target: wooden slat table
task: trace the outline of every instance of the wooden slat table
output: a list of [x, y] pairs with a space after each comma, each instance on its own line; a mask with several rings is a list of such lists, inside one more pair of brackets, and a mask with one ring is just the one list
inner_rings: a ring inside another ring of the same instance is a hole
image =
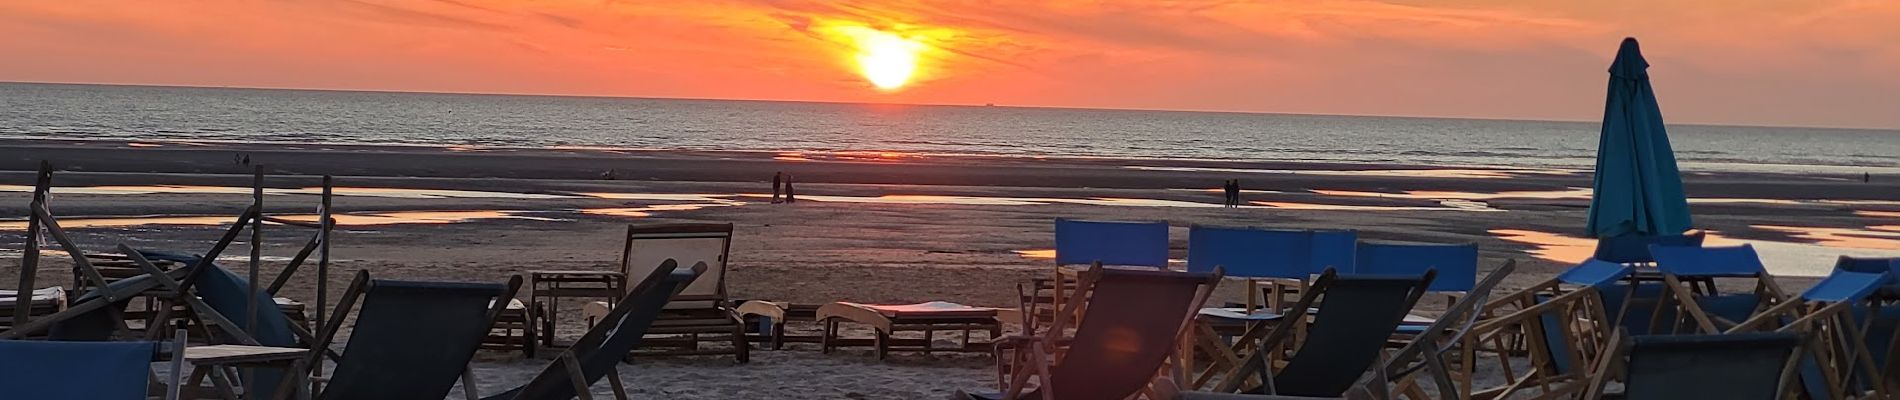
[[554, 338], [554, 327], [558, 321], [559, 302], [562, 297], [599, 298], [607, 300], [608, 304], [616, 304], [625, 291], [625, 275], [619, 272], [605, 271], [593, 271], [554, 270], [550, 271], [528, 271], [530, 324], [539, 323], [541, 339], [544, 346], [555, 347]]
[[[228, 399], [237, 399], [239, 392], [230, 373], [224, 371], [228, 368], [273, 368], [285, 370], [284, 378], [275, 391], [274, 399], [292, 398], [291, 393], [302, 390], [305, 380], [305, 358], [311, 350], [298, 348], [238, 345], [214, 345], [208, 346], [186, 347], [183, 360], [192, 365], [192, 373], [185, 383], [180, 397], [184, 399], [197, 399], [196, 393], [208, 378], [212, 378], [213, 386], [221, 397]], [[255, 400], [252, 393], [243, 393], [243, 398]]]

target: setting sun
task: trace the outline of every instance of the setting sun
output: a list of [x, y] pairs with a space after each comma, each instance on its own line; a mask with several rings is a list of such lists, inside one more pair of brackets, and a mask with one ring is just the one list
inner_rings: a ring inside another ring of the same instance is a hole
[[843, 26], [835, 29], [837, 33], [848, 39], [855, 51], [853, 56], [860, 74], [877, 88], [884, 90], [895, 90], [907, 84], [916, 73], [921, 53], [929, 47], [918, 40], [893, 33], [862, 26]]

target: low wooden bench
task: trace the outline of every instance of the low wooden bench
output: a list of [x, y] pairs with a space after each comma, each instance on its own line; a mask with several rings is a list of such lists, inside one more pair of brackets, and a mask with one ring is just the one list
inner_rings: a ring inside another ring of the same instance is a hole
[[[920, 351], [927, 354], [934, 351], [979, 352], [988, 353], [993, 349], [985, 342], [971, 342], [971, 331], [985, 330], [991, 340], [1001, 336], [1002, 326], [997, 308], [975, 307], [945, 302], [932, 302], [904, 305], [873, 305], [843, 302], [827, 304], [817, 309], [815, 318], [824, 324], [824, 332], [821, 341], [823, 352], [828, 353], [835, 348], [843, 346], [858, 346], [868, 344], [875, 347], [877, 359], [884, 359], [889, 351]], [[871, 326], [876, 332], [875, 338], [869, 340], [840, 338], [838, 334], [839, 323], [848, 321]], [[953, 348], [934, 347], [933, 332], [953, 330], [963, 332], [961, 346]], [[896, 332], [923, 332], [924, 338], [892, 338]]]
[[804, 343], [822, 343], [823, 335], [787, 335], [784, 328], [787, 322], [817, 322], [816, 314], [821, 305], [759, 300], [742, 302], [735, 310], [747, 324], [757, 327], [756, 333], [748, 335], [748, 341], [759, 343], [768, 343], [773, 350], [781, 350], [785, 342]]

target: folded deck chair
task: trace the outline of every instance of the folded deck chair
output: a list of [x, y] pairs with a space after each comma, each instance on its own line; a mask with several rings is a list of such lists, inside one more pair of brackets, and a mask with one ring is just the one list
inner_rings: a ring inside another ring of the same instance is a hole
[[27, 317], [32, 318], [37, 318], [52, 314], [65, 309], [67, 305], [66, 291], [61, 287], [55, 286], [32, 290], [24, 296], [20, 295], [17, 290], [9, 289], [0, 289], [0, 330], [5, 330], [12, 326], [15, 320], [14, 315], [17, 304], [21, 301], [29, 302]]
[[[1172, 358], [1179, 368], [1180, 339], [1194, 316], [1221, 278], [1219, 270], [1209, 273], [1191, 273], [1160, 270], [1107, 269], [1098, 264], [1078, 275], [1078, 290], [1048, 330], [1041, 335], [1005, 337], [1003, 342], [1016, 342], [1011, 357], [1015, 366], [1001, 393], [958, 393], [957, 398], [980, 399], [1041, 399], [1045, 400], [1124, 399], [1145, 391]], [[1068, 318], [1074, 309], [1086, 309], [1080, 319]], [[1073, 336], [1065, 335], [1073, 323]], [[1032, 377], [1037, 386], [1028, 387]]]
[[1633, 266], [1653, 266], [1655, 261], [1649, 250], [1652, 245], [1679, 247], [1702, 247], [1707, 234], [1701, 230], [1683, 235], [1659, 235], [1655, 236], [1633, 235], [1618, 236], [1598, 239], [1593, 258], [1599, 260]]
[[[1476, 283], [1478, 265], [1478, 250], [1476, 244], [1433, 244], [1361, 241], [1357, 246], [1355, 274], [1418, 276], [1429, 270], [1436, 273], [1428, 292], [1448, 294], [1448, 304], [1456, 300], [1457, 295], [1471, 291]], [[1409, 316], [1395, 332], [1402, 334], [1414, 334], [1431, 322], [1429, 317]]]
[[[0, 398], [46, 400], [146, 399], [149, 391], [148, 381], [152, 363], [165, 344], [150, 342], [76, 342], [0, 340], [0, 372]], [[168, 382], [167, 394], [176, 395], [178, 381]]]
[[[1383, 360], [1368, 371], [1364, 371], [1356, 383], [1338, 398], [1396, 399], [1402, 394], [1414, 399], [1428, 398], [1417, 381], [1420, 374], [1428, 375], [1441, 399], [1470, 399], [1469, 376], [1453, 370], [1459, 359], [1467, 359], [1472, 352], [1466, 348], [1468, 336], [1480, 321], [1481, 306], [1488, 302], [1490, 292], [1516, 269], [1514, 260], [1510, 260], [1480, 281], [1470, 296], [1463, 297], [1450, 307], [1416, 339], [1389, 357], [1379, 357]], [[1287, 396], [1202, 392], [1181, 393], [1180, 398], [1190, 400], [1218, 400], [1222, 399], [1245, 400], [1266, 400], [1278, 398], [1303, 398], [1298, 396]]]
[[[1625, 371], [1623, 399], [1632, 400], [1719, 399], [1732, 400], [1773, 400], [1782, 398], [1788, 370], [1794, 363], [1793, 355], [1801, 340], [1799, 334], [1785, 333], [1746, 333], [1711, 335], [1702, 334], [1625, 336], [1619, 335], [1611, 341], [1619, 351], [1598, 365], [1597, 370]], [[1586, 399], [1604, 399], [1607, 374], [1600, 374], [1585, 395]], [[1625, 363], [1620, 370], [1613, 365], [1619, 362]]]
[[1106, 266], [1126, 266], [1164, 268], [1168, 266], [1168, 223], [1159, 221], [1140, 222], [1072, 220], [1058, 218], [1055, 222], [1055, 261], [1058, 266], [1084, 266], [1098, 262]]
[[484, 398], [484, 400], [564, 400], [576, 398], [589, 399], [588, 388], [603, 377], [610, 378], [618, 398], [626, 398], [623, 385], [619, 381], [615, 365], [639, 344], [646, 331], [658, 317], [665, 305], [709, 268], [703, 262], [686, 269], [678, 269], [675, 261], [667, 260], [638, 283], [592, 328], [526, 384], [506, 392]]
[[[1769, 276], [1752, 246], [1746, 244], [1733, 247], [1705, 247], [1651, 246], [1651, 252], [1663, 277], [1667, 293], [1658, 305], [1657, 312], [1662, 313], [1671, 309], [1670, 302], [1679, 306], [1672, 308], [1681, 316], [1686, 316], [1696, 331], [1702, 333], [1720, 333], [1751, 317], [1755, 311], [1785, 298], [1773, 277]], [[1715, 279], [1751, 279], [1756, 286], [1752, 292], [1725, 294], [1713, 291]], [[1702, 288], [1691, 287], [1688, 282], [1710, 282]], [[1673, 320], [1665, 321], [1656, 318], [1672, 327], [1678, 326]]]
[[1058, 218], [1054, 221], [1055, 265], [1052, 275], [1031, 279], [1018, 286], [1029, 332], [1039, 332], [1042, 327], [1052, 321], [1055, 310], [1066, 308], [1063, 304], [1074, 290], [1078, 271], [1095, 263], [1115, 267], [1166, 269], [1168, 265], [1169, 235], [1168, 223], [1161, 221], [1102, 221]]
[[[206, 265], [208, 269], [197, 274], [192, 289], [209, 307], [235, 324], [257, 345], [276, 347], [298, 347], [298, 339], [292, 329], [292, 323], [270, 294], [260, 289], [255, 298], [257, 306], [251, 318], [245, 317], [247, 311], [251, 310], [246, 298], [250, 288], [250, 282], [238, 274], [213, 263]], [[274, 369], [255, 369], [246, 385], [250, 393], [257, 393], [259, 398], [269, 398], [282, 377], [282, 371]], [[150, 251], [139, 251], [140, 255], [152, 261], [169, 261], [187, 265], [196, 265], [201, 261], [201, 257], [185, 254]], [[224, 343], [249, 344], [225, 338]], [[255, 325], [249, 325], [254, 317]]]
[[327, 384], [316, 399], [376, 400], [443, 399], [467, 368], [470, 361], [509, 298], [514, 296], [521, 280], [518, 276], [506, 284], [370, 280], [367, 271], [359, 271], [318, 338], [309, 358], [313, 366], [336, 335], [350, 310], [360, 298], [362, 305], [347, 343]]
[[[623, 249], [621, 271], [628, 277], [649, 276], [654, 268], [669, 260], [684, 264], [707, 264], [707, 270], [666, 305], [666, 310], [647, 332], [648, 338], [638, 355], [687, 355], [732, 354], [739, 363], [749, 361], [749, 346], [745, 333], [745, 324], [735, 311], [736, 305], [729, 296], [725, 276], [733, 234], [733, 225], [729, 223], [685, 223], [681, 224], [629, 224]], [[730, 344], [722, 347], [701, 347], [702, 335]], [[664, 348], [670, 350], [646, 350], [650, 348]]]
[[1544, 397], [1568, 396], [1582, 390], [1589, 377], [1589, 367], [1599, 357], [1614, 331], [1609, 315], [1617, 312], [1604, 305], [1605, 290], [1615, 287], [1633, 272], [1633, 266], [1591, 259], [1565, 270], [1551, 279], [1499, 297], [1487, 304], [1484, 310], [1488, 317], [1465, 336], [1465, 348], [1486, 350], [1468, 353], [1476, 363], [1495, 363], [1518, 373], [1507, 374], [1492, 387], [1467, 388], [1466, 398], [1515, 398], [1522, 394]]
[[1384, 351], [1387, 340], [1430, 285], [1436, 275], [1432, 270], [1418, 276], [1376, 276], [1370, 275], [1338, 276], [1330, 272], [1322, 274], [1295, 304], [1293, 309], [1306, 309], [1317, 303], [1321, 306], [1306, 329], [1308, 338], [1278, 372], [1271, 369], [1272, 361], [1284, 358], [1279, 354], [1295, 330], [1294, 324], [1307, 323], [1299, 318], [1283, 319], [1272, 325], [1257, 325], [1235, 340], [1250, 343], [1253, 350], [1242, 362], [1225, 372], [1213, 391], [1217, 393], [1245, 393], [1321, 397], [1339, 397], [1372, 366]]
[[1868, 348], [1862, 320], [1855, 318], [1854, 307], [1868, 304], [1877, 289], [1895, 280], [1888, 272], [1859, 272], [1838, 268], [1793, 300], [1778, 304], [1729, 329], [1727, 333], [1759, 331], [1783, 331], [1803, 333], [1807, 342], [1800, 354], [1799, 380], [1808, 398], [1819, 400], [1858, 398], [1871, 394], [1875, 398], [1886, 398], [1888, 393], [1884, 380], [1872, 378], [1879, 375], [1880, 368]]
[[[1296, 287], [1308, 281], [1313, 260], [1313, 232], [1304, 230], [1282, 230], [1192, 225], [1189, 230], [1187, 270], [1191, 272], [1209, 272], [1220, 267], [1228, 278], [1245, 278], [1247, 299], [1243, 309], [1237, 310], [1246, 319], [1263, 308], [1272, 309], [1267, 317], [1277, 318], [1280, 302], [1279, 282], [1292, 281]], [[1261, 284], [1268, 284], [1270, 293], [1262, 293]], [[1256, 301], [1263, 295], [1267, 296], [1264, 302]]]

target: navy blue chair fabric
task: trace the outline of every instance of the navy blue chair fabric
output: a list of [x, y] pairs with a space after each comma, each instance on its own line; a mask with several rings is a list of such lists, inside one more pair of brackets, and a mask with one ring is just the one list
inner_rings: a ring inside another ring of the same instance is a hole
[[1751, 245], [1744, 244], [1740, 246], [1713, 247], [1652, 246], [1651, 251], [1661, 272], [1682, 277], [1715, 278], [1728, 277], [1757, 277], [1765, 274], [1765, 268], [1756, 252]]
[[1627, 367], [1628, 375], [1624, 398], [1632, 400], [1708, 398], [1706, 399], [1771, 400], [1779, 398], [1782, 371], [1800, 340], [1795, 333], [1738, 333], [1715, 335], [1650, 335], [1633, 337]]
[[1113, 266], [1140, 266], [1166, 268], [1168, 260], [1168, 226], [1166, 222], [1130, 222], [1057, 219], [1055, 225], [1056, 261], [1058, 265], [1081, 265], [1096, 262]]
[[160, 344], [149, 342], [77, 342], [0, 340], [0, 392], [0, 397], [12, 399], [58, 400], [145, 399], [148, 392], [147, 379], [154, 356], [160, 350]]
[[362, 304], [349, 340], [333, 372], [331, 382], [317, 398], [321, 400], [381, 400], [438, 399], [446, 397], [493, 326], [488, 313], [494, 301], [507, 301], [508, 286], [499, 284], [371, 280], [363, 292]]
[[[703, 262], [693, 268], [677, 269], [674, 260], [669, 260], [656, 270], [653, 276], [637, 285], [596, 325], [583, 335], [570, 349], [582, 369], [583, 382], [591, 385], [615, 370], [614, 364], [621, 361], [629, 352], [637, 348], [641, 339], [657, 318], [669, 300], [696, 279], [706, 268]], [[547, 366], [527, 384], [505, 392], [484, 398], [484, 400], [565, 400], [577, 397], [571, 374], [562, 360], [557, 359]]]
[[1355, 274], [1367, 274], [1417, 276], [1429, 271], [1436, 271], [1437, 275], [1427, 290], [1435, 292], [1461, 292], [1471, 290], [1476, 283], [1478, 257], [1476, 244], [1420, 244], [1377, 242], [1360, 242], [1357, 248]]
[[1671, 235], [1651, 236], [1631, 235], [1602, 238], [1598, 240], [1593, 258], [1620, 264], [1641, 264], [1655, 262], [1649, 248], [1654, 245], [1678, 247], [1701, 247], [1706, 237], [1706, 232], [1697, 231], [1687, 235]]
[[1310, 231], [1220, 227], [1197, 225], [1190, 227], [1187, 266], [1189, 272], [1210, 272], [1220, 266], [1228, 277], [1303, 279], [1308, 276], [1312, 257], [1312, 235]]

